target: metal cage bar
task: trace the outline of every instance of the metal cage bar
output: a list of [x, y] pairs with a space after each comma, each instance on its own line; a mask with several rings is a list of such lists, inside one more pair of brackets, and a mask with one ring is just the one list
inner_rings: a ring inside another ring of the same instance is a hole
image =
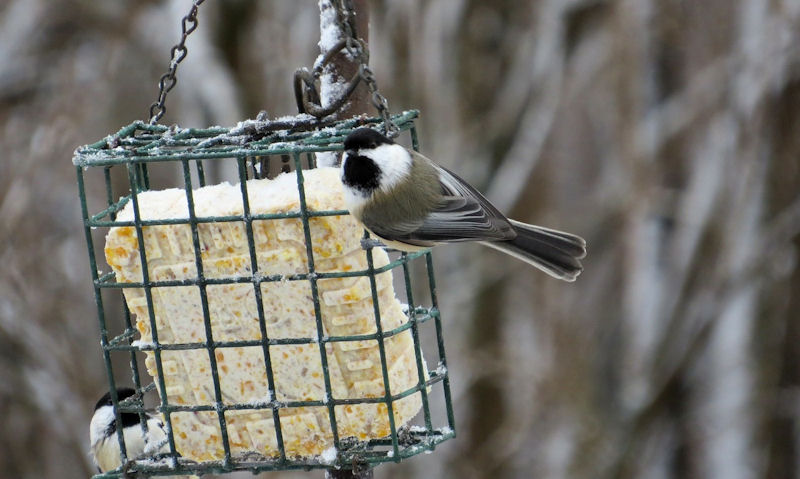
[[[380, 119], [353, 119], [317, 131], [287, 130], [259, 132], [260, 124], [250, 127], [194, 129], [170, 128], [136, 122], [101, 141], [78, 149], [74, 158], [99, 324], [102, 354], [112, 391], [120, 381], [112, 367], [112, 354], [127, 354], [136, 396], [120, 403], [112, 392], [118, 422], [122, 412], [138, 412], [146, 429], [143, 395], [155, 388], [159, 395], [158, 411], [163, 415], [167, 433], [166, 464], [135, 461], [120, 469], [93, 476], [97, 479], [122, 477], [129, 471], [156, 476], [182, 474], [222, 473], [238, 470], [260, 471], [349, 467], [357, 463], [369, 468], [384, 462], [395, 462], [432, 449], [455, 434], [444, 344], [430, 252], [403, 254], [380, 267], [375, 265], [371, 249], [366, 251], [367, 268], [359, 271], [316, 271], [310, 221], [316, 218], [348, 215], [345, 210], [317, 211], [308, 210], [303, 170], [315, 167], [314, 153], [341, 150], [344, 137], [355, 127], [379, 123]], [[326, 331], [318, 284], [320, 280], [368, 277], [375, 331], [367, 334], [336, 335]], [[330, 376], [328, 346], [352, 341], [376, 341], [384, 393], [376, 397], [335, 397]], [[262, 286], [279, 281], [308, 282], [314, 310], [315, 337], [270, 337], [262, 297]], [[276, 346], [317, 344], [326, 397], [279, 402], [271, 348]], [[302, 223], [307, 272], [287, 274], [260, 274], [253, 222], [297, 219]], [[207, 287], [229, 284], [252, 284], [260, 334], [259, 339], [215, 339]], [[153, 288], [190, 287], [197, 289], [205, 338], [197, 342], [159, 341]], [[224, 399], [217, 361], [218, 349], [260, 347], [269, 394], [265, 401], [238, 403]], [[334, 462], [324, 462], [316, 457], [288, 457], [284, 442], [281, 410], [311, 407], [326, 408], [336, 454]], [[195, 277], [177, 280], [154, 279], [149, 268], [145, 236], [146, 228], [163, 225], [184, 225], [190, 227]], [[172, 404], [168, 399], [163, 355], [165, 351], [206, 350], [214, 396], [208, 404]], [[205, 277], [202, 252], [203, 228], [212, 223], [242, 223], [247, 241], [250, 273], [210, 278]], [[215, 413], [218, 421], [223, 455], [218, 460], [193, 463], [180, 458], [172, 428], [172, 414], [191, 412]], [[142, 281], [118, 282], [113, 272], [100, 274], [91, 230], [132, 227], [136, 234]], [[179, 163], [189, 217], [177, 219], [142, 219], [138, 194], [150, 188], [155, 164]], [[207, 162], [234, 161], [242, 200], [242, 215], [199, 216], [195, 210], [194, 185], [205, 186], [208, 180]], [[272, 156], [278, 158], [281, 170], [294, 169], [300, 206], [298, 211], [270, 214], [254, 214], [250, 207], [247, 180], [266, 176]], [[278, 453], [270, 457], [238, 457], [232, 453], [226, 412], [267, 410], [272, 418]], [[337, 407], [369, 403], [384, 408], [390, 434], [384, 438], [357, 440], [341, 437], [337, 422]], [[128, 305], [124, 301], [120, 318], [124, 328], [117, 336], [111, 334], [103, 294], [121, 294], [127, 288], [142, 289], [146, 314], [136, 320], [149, 326], [152, 340], [147, 343], [134, 340], [137, 333]], [[376, 276], [396, 270], [402, 273], [394, 279], [402, 282], [409, 305], [404, 323], [386, 330], [383, 325]], [[416, 383], [399, 391], [392, 391], [386, 341], [404, 333], [410, 335], [413, 346]], [[425, 307], [415, 304], [410, 263], [423, 258], [428, 278], [431, 306]], [[394, 410], [397, 402], [418, 393], [421, 401], [420, 425], [398, 427]], [[425, 373], [421, 327], [430, 321], [435, 322], [438, 367]], [[103, 205], [97, 209], [91, 208], [86, 193], [86, 173], [100, 169], [105, 187]], [[418, 113], [411, 110], [393, 118], [402, 131], [409, 131], [411, 146], [418, 149], [417, 131], [412, 124]], [[141, 376], [137, 352], [151, 353], [156, 375], [151, 382]], [[117, 168], [124, 170], [128, 189], [116, 200], [112, 179]], [[436, 419], [432, 395], [440, 389], [447, 420]], [[130, 203], [133, 219], [120, 221], [117, 214]], [[122, 434], [118, 431], [122, 463], [138, 458], [127, 458]]]
[[[378, 342], [378, 346], [381, 363], [381, 369], [385, 393], [383, 405], [386, 404], [388, 418], [391, 434], [393, 457], [399, 457], [399, 447], [396, 427], [390, 381], [388, 371], [385, 344], [382, 337], [383, 333], [383, 327], [381, 321], [380, 305], [375, 275], [374, 260], [371, 248], [366, 250], [366, 255], [368, 270], [372, 273], [368, 276], [370, 285], [376, 330], [376, 334], [381, 338]], [[364, 237], [369, 237], [366, 233]], [[408, 322], [413, 323], [410, 319]]]
[[201, 303], [206, 339], [205, 343], [208, 353], [213, 385], [215, 402], [214, 407], [218, 417], [221, 437], [224, 453], [223, 467], [230, 468], [231, 453], [221, 389], [212, 329], [207, 293], [207, 284], [204, 277], [198, 223], [196, 219], [194, 200], [192, 189], [191, 175], [188, 159], [181, 160], [183, 168], [185, 190], [188, 208], [197, 277]]
[[281, 425], [279, 411], [276, 401], [276, 391], [270, 351], [269, 349], [270, 343], [266, 323], [261, 295], [261, 283], [254, 274], [259, 271], [252, 225], [253, 219], [250, 212], [249, 199], [246, 182], [247, 176], [245, 158], [239, 156], [237, 163], [243, 202], [243, 213], [248, 243], [248, 251], [250, 258], [254, 292], [261, 336], [261, 345], [264, 356], [269, 395], [276, 435], [276, 441], [280, 456], [280, 462], [286, 462], [286, 454]]
[[[142, 283], [149, 284], [149, 271], [142, 224], [139, 206], [138, 195], [143, 186], [142, 180], [139, 175], [146, 174], [146, 170], [139, 169], [137, 164], [127, 164], [128, 177], [134, 218], [134, 225], [138, 238], [143, 239], [137, 242], [140, 261], [142, 266]], [[149, 325], [151, 329], [151, 334], [159, 386], [159, 390], [162, 409], [168, 406], [167, 392], [164, 377], [164, 370], [158, 338], [158, 331], [151, 287], [144, 288]], [[167, 411], [164, 415], [165, 424], [168, 432], [168, 445], [174, 467], [176, 463], [175, 459], [177, 455], [172, 428], [171, 415]]]
[[[426, 383], [424, 372], [422, 353], [422, 348], [420, 342], [418, 325], [416, 320], [408, 322], [411, 323], [412, 336], [415, 348], [415, 361], [416, 361], [419, 385], [422, 385]], [[406, 289], [407, 300], [409, 307], [409, 314], [416, 316], [415, 311], [411, 311], [412, 305], [414, 305], [412, 286], [408, 262], [404, 262], [402, 266]], [[433, 430], [432, 425], [427, 391], [424, 387], [420, 390], [422, 403], [425, 425], [427, 430]], [[403, 257], [407, 257], [407, 253], [403, 253]]]

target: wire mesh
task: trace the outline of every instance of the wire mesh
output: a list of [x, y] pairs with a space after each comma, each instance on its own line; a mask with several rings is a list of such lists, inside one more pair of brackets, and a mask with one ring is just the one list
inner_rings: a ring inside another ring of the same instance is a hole
[[[341, 151], [343, 138], [358, 126], [378, 123], [381, 119], [353, 119], [312, 131], [295, 130], [290, 124], [281, 129], [235, 128], [182, 129], [136, 122], [99, 142], [76, 149], [74, 159], [100, 330], [100, 340], [110, 388], [112, 392], [128, 373], [138, 396], [120, 403], [112, 393], [119, 425], [121, 412], [147, 413], [143, 397], [154, 390], [158, 393], [156, 409], [163, 417], [168, 439], [157, 458], [127, 458], [122, 435], [118, 430], [122, 468], [93, 476], [97, 479], [122, 477], [132, 471], [152, 475], [221, 473], [239, 470], [254, 471], [365, 466], [404, 459], [432, 449], [455, 434], [444, 343], [430, 252], [397, 255], [384, 265], [376, 266], [371, 249], [366, 250], [367, 269], [354, 271], [316, 271], [309, 220], [318, 217], [348, 215], [344, 210], [315, 211], [307, 208], [304, 172], [314, 165], [315, 153]], [[133, 227], [137, 238], [145, 238], [145, 229], [160, 225], [189, 225], [197, 275], [188, 279], [153, 279], [149, 273], [147, 240], [138, 241], [138, 255], [142, 268], [141, 281], [118, 281], [113, 271], [104, 273], [97, 268], [106, 263], [96, 246], [111, 228]], [[328, 335], [323, 319], [318, 282], [328, 279], [368, 277], [374, 316], [374, 333], [353, 335]], [[329, 370], [328, 344], [374, 340], [378, 345], [383, 394], [363, 397], [335, 397]], [[316, 337], [270, 337], [261, 296], [261, 284], [286, 281], [309, 283]], [[318, 345], [326, 396], [320, 399], [279, 400], [274, 392], [280, 388], [273, 371], [272, 348], [289, 345]], [[299, 219], [302, 223], [308, 271], [283, 274], [261, 274], [253, 228], [254, 222]], [[253, 284], [260, 334], [258, 339], [216, 339], [209, 305], [208, 288], [229, 284]], [[160, 341], [153, 294], [159, 288], [189, 287], [198, 288], [202, 307], [203, 341], [192, 342]], [[268, 387], [269, 400], [243, 403], [228, 400], [223, 393], [217, 359], [221, 351], [246, 347], [261, 348]], [[252, 274], [223, 277], [205, 277], [200, 230], [203, 224], [243, 224]], [[214, 395], [209, 404], [174, 404], [168, 399], [163, 353], [170, 351], [189, 351], [206, 350]], [[284, 442], [281, 411], [306, 407], [325, 407], [332, 434], [335, 457], [303, 456], [288, 455]], [[176, 447], [172, 421], [174, 413], [214, 412], [218, 420], [222, 448], [220, 456], [198, 462], [184, 459]], [[256, 215], [250, 210], [247, 180], [264, 175], [271, 161], [284, 171], [293, 167], [300, 203], [299, 211]], [[233, 453], [227, 417], [240, 411], [270, 411], [278, 453], [270, 455]], [[151, 167], [171, 165], [188, 204], [188, 218], [142, 219], [139, 194], [156, 186]], [[204, 217], [195, 213], [194, 190], [225, 169], [232, 171], [241, 191], [243, 214]], [[366, 439], [341, 436], [336, 423], [341, 419], [337, 407], [360, 404], [384, 405], [390, 432], [389, 436]], [[404, 390], [392, 391], [385, 341], [408, 330], [413, 340], [415, 385]], [[407, 321], [394, 328], [383, 330], [376, 276], [393, 270], [409, 305], [406, 309]], [[138, 341], [135, 320], [122, 294], [127, 287], [143, 290], [146, 316], [135, 319], [149, 324], [152, 342]], [[409, 424], [398, 425], [393, 410], [398, 401], [418, 393], [422, 410]], [[414, 123], [418, 112], [409, 111], [392, 118], [414, 148], [419, 148]], [[156, 373], [154, 378], [140, 372], [143, 352], [152, 355]], [[134, 213], [131, 220], [120, 221], [116, 216], [130, 202]], [[415, 287], [414, 278], [427, 277], [424, 288]], [[426, 364], [422, 351], [427, 348], [435, 361]], [[414, 300], [422, 295], [427, 299], [424, 306]], [[91, 199], [99, 196], [105, 200], [96, 206]]]

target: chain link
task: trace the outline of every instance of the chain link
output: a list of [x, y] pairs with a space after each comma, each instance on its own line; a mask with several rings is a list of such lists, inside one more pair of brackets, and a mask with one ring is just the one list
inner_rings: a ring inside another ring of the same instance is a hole
[[158, 82], [159, 92], [158, 99], [151, 105], [149, 110], [150, 118], [149, 123], [154, 124], [158, 122], [166, 112], [166, 108], [165, 103], [167, 94], [177, 83], [176, 73], [178, 65], [187, 55], [188, 50], [185, 44], [188, 36], [197, 29], [198, 23], [197, 17], [198, 11], [198, 7], [206, 0], [194, 0], [191, 8], [189, 12], [182, 20], [182, 32], [180, 42], [171, 48], [171, 59], [169, 65], [168, 71], [162, 75]]

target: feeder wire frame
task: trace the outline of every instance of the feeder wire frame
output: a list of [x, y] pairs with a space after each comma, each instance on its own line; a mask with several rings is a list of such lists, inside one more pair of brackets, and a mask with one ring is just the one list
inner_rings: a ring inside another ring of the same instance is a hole
[[[366, 252], [368, 269], [360, 271], [315, 272], [309, 221], [312, 217], [348, 215], [345, 210], [309, 211], [305, 202], [302, 154], [311, 166], [311, 153], [342, 150], [343, 138], [358, 126], [378, 124], [382, 119], [350, 119], [316, 131], [305, 131], [308, 119], [301, 117], [296, 126], [273, 131], [262, 122], [227, 128], [185, 129], [135, 122], [101, 141], [77, 149], [74, 159], [99, 325], [102, 353], [118, 425], [121, 412], [139, 413], [144, 434], [147, 429], [142, 396], [155, 388], [159, 394], [158, 412], [163, 415], [167, 436], [166, 453], [160, 462], [140, 462], [128, 457], [120, 428], [116, 433], [120, 444], [122, 468], [95, 475], [93, 479], [121, 478], [131, 471], [153, 476], [218, 473], [246, 470], [253, 472], [296, 469], [370, 467], [383, 462], [396, 462], [425, 451], [431, 451], [440, 443], [456, 435], [441, 322], [430, 251], [405, 254], [381, 267], [375, 267], [370, 248]], [[273, 396], [265, 404], [223, 402], [215, 351], [226, 348], [260, 346], [263, 351], [269, 391], [276, 391], [269, 346], [318, 343], [327, 400], [279, 401]], [[205, 223], [244, 222], [252, 271], [259, 271], [252, 226], [253, 221], [282, 219], [297, 218], [302, 222], [309, 272], [289, 275], [259, 275], [218, 278], [204, 278], [198, 226]], [[190, 225], [197, 278], [156, 282], [148, 277], [146, 242], [137, 241], [142, 270], [142, 282], [117, 282], [113, 273], [99, 273], [92, 231], [97, 228], [134, 227], [138, 238], [143, 238], [143, 228], [151, 225]], [[346, 336], [325, 336], [317, 284], [323, 278], [369, 277], [376, 327], [376, 333]], [[327, 342], [377, 340], [385, 395], [381, 397], [337, 399], [333, 397], [326, 352]], [[317, 338], [268, 338], [260, 284], [275, 281], [308, 281], [311, 287]], [[223, 341], [213, 338], [206, 288], [215, 284], [253, 283], [262, 339]], [[200, 293], [206, 340], [200, 343], [159, 343], [151, 288], [196, 285]], [[257, 176], [254, 159], [288, 154], [294, 161], [301, 211], [253, 215], [248, 204], [247, 178]], [[214, 391], [213, 404], [184, 406], [168, 403], [161, 351], [207, 349]], [[333, 464], [314, 458], [287, 457], [280, 424], [282, 408], [326, 406], [337, 456]], [[204, 160], [216, 161], [235, 158], [243, 202], [243, 215], [199, 217], [194, 212], [192, 165], [199, 186], [205, 186]], [[150, 189], [149, 163], [180, 162], [189, 213], [189, 219], [141, 220], [138, 193]], [[171, 422], [171, 413], [213, 411], [218, 417], [224, 456], [221, 460], [198, 463], [181, 459], [176, 449]], [[275, 457], [235, 457], [231, 451], [225, 415], [227, 411], [271, 409], [279, 455]], [[339, 437], [336, 421], [335, 405], [385, 403], [391, 432], [390, 437], [360, 441]], [[136, 331], [125, 300], [123, 304], [124, 333], [111, 337], [103, 299], [104, 289], [121, 292], [123, 288], [143, 288], [153, 341], [148, 344], [134, 344]], [[401, 267], [409, 306], [407, 323], [385, 332], [382, 328], [375, 275]], [[391, 392], [384, 340], [407, 330], [411, 330], [418, 378], [416, 385], [404, 391]], [[424, 426], [398, 428], [391, 408], [395, 401], [417, 393], [421, 396]], [[127, 352], [137, 397], [120, 402], [116, 397], [116, 379], [112, 365], [112, 352]], [[424, 257], [431, 302], [430, 308], [414, 307], [409, 262]], [[84, 173], [92, 168], [103, 168], [106, 208], [90, 215]], [[420, 325], [430, 320], [434, 321], [439, 366], [424, 377]], [[447, 424], [437, 428], [432, 417], [428, 389], [441, 382]], [[142, 382], [136, 354], [141, 351], [153, 352], [158, 384]], [[408, 130], [414, 150], [419, 148], [414, 122], [419, 112], [410, 111], [394, 116], [393, 121], [401, 131]], [[115, 201], [111, 173], [113, 167], [124, 167], [127, 174], [128, 193]], [[135, 215], [133, 221], [117, 221], [116, 214], [130, 201]], [[248, 173], [247, 160], [253, 163], [253, 173]]]

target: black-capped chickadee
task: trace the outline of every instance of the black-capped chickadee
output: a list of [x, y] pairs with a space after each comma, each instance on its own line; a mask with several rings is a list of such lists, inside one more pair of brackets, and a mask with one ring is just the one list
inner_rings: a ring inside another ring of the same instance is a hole
[[450, 171], [418, 153], [407, 149], [372, 129], [359, 127], [346, 137], [341, 172], [347, 206], [351, 214], [386, 246], [403, 251], [416, 251], [444, 243], [476, 241], [522, 260], [559, 279], [573, 282], [583, 269], [579, 259], [586, 255], [586, 242], [578, 236], [509, 219], [501, 213], [477, 190]]
[[[117, 421], [109, 391], [98, 400], [90, 424], [91, 457], [100, 472], [108, 472], [121, 466], [120, 447], [117, 434]], [[139, 459], [161, 453], [169, 452], [166, 433], [162, 421], [154, 415], [146, 414], [147, 434], [143, 434], [139, 414], [131, 412], [120, 412], [126, 451], [126, 455], [129, 460]], [[135, 390], [130, 388], [117, 388], [118, 403], [137, 394]], [[171, 476], [177, 478], [190, 476]]]

